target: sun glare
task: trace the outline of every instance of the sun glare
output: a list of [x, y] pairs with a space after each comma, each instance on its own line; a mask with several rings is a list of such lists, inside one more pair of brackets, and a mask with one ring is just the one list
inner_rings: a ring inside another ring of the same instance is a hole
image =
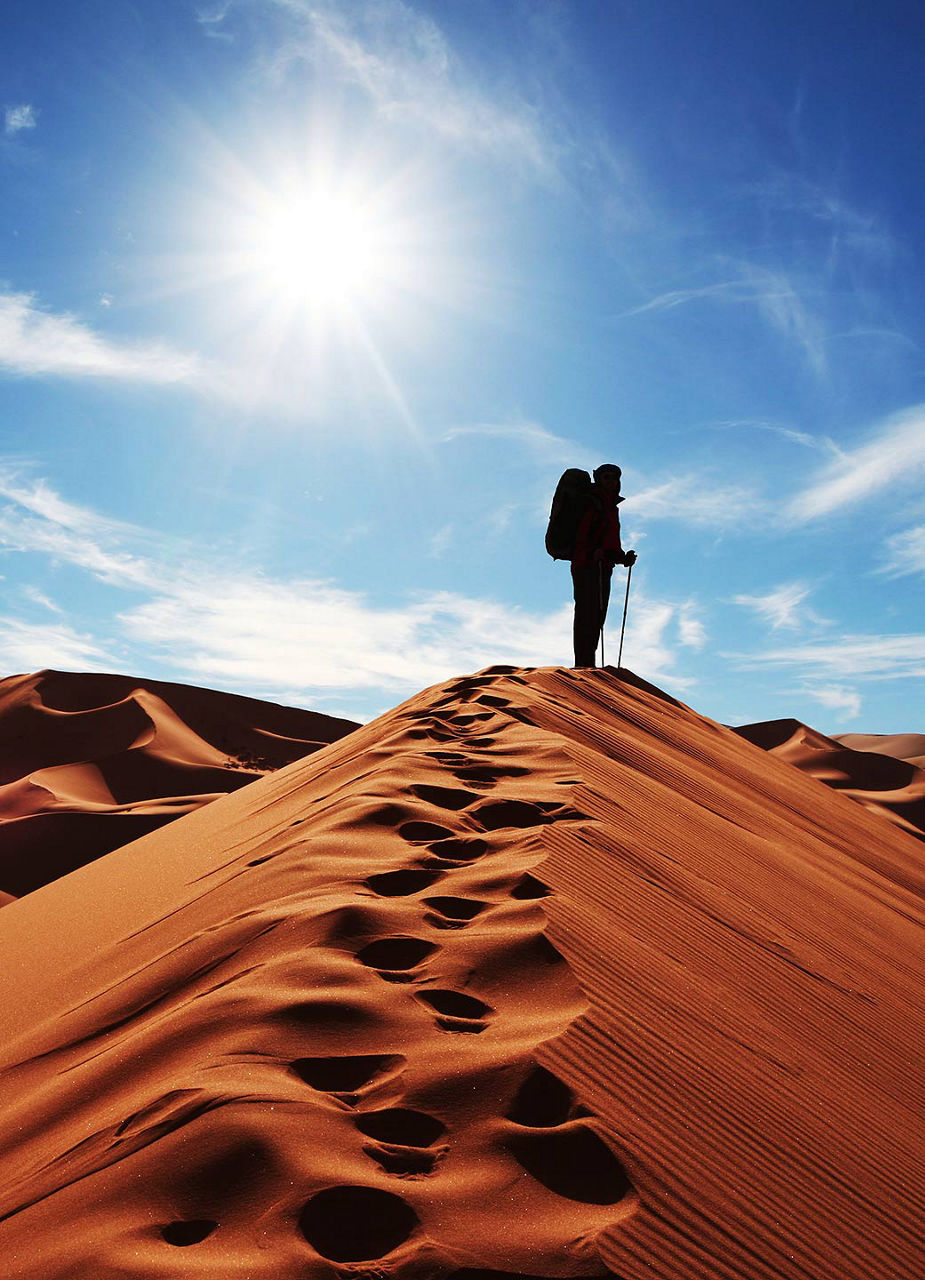
[[266, 288], [292, 304], [304, 303], [313, 307], [372, 301], [390, 274], [394, 274], [395, 261], [390, 260], [387, 223], [360, 200], [329, 192], [317, 191], [295, 197], [282, 198], [260, 218], [256, 231], [253, 266]]

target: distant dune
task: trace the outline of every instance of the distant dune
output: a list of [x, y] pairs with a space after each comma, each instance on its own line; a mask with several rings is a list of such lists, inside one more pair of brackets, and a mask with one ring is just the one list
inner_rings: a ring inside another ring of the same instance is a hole
[[735, 729], [739, 734], [805, 773], [825, 783], [912, 834], [925, 839], [925, 735], [841, 735], [832, 739], [792, 718], [745, 725]]
[[[530, 1280], [578, 1276], [615, 1280], [921, 1280], [925, 1267], [921, 1227], [925, 1165], [921, 1089], [924, 870], [921, 844], [898, 826], [624, 672], [494, 668], [426, 691], [352, 734], [43, 887], [0, 911], [0, 1152], [0, 1270], [11, 1280]], [[135, 749], [154, 717], [101, 702], [127, 719], [120, 751]], [[190, 709], [174, 712], [205, 741]]]
[[0, 680], [0, 906], [209, 802], [344, 736], [357, 727], [354, 722], [216, 691], [125, 676], [46, 671]]

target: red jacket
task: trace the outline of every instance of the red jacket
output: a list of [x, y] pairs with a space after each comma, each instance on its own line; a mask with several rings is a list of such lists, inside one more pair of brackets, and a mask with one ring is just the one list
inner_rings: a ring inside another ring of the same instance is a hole
[[605, 507], [600, 491], [594, 485], [590, 502], [579, 524], [576, 536], [575, 552], [571, 562], [576, 567], [585, 567], [595, 561], [595, 553], [598, 549], [604, 553], [601, 559], [610, 566], [623, 562], [624, 551], [621, 544], [619, 515], [617, 505], [623, 499], [618, 496], [612, 506]]

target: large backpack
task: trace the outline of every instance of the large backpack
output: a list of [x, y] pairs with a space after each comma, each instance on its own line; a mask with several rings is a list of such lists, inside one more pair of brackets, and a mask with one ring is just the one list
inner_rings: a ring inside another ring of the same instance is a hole
[[587, 510], [592, 497], [592, 481], [588, 471], [571, 467], [563, 473], [557, 484], [552, 503], [545, 541], [547, 553], [555, 559], [570, 560], [574, 556], [577, 532], [582, 518]]

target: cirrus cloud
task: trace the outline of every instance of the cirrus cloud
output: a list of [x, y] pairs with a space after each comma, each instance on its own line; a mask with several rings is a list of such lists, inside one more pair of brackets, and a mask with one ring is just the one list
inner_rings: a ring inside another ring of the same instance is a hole
[[162, 343], [121, 343], [105, 337], [69, 314], [52, 312], [41, 307], [32, 293], [0, 292], [0, 370], [28, 377], [47, 375], [77, 378], [86, 377], [159, 384], [199, 383], [204, 380], [205, 370], [198, 356], [177, 351]]

